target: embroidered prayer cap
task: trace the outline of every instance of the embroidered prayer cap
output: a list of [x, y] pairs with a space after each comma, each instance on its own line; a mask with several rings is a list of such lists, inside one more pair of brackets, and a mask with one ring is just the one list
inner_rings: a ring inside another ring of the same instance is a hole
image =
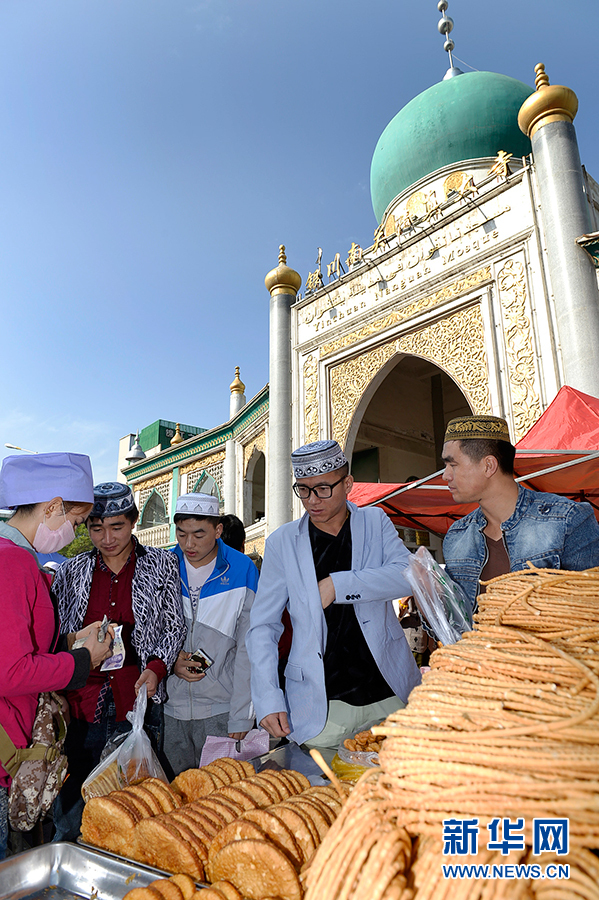
[[197, 492], [180, 495], [177, 499], [175, 514], [203, 517], [207, 516], [216, 517], [220, 517], [219, 503], [218, 498], [212, 495]]
[[333, 440], [320, 440], [304, 445], [292, 452], [291, 459], [294, 477], [297, 479], [311, 477], [337, 470], [349, 463], [339, 444]]
[[476, 415], [472, 416], [465, 416], [452, 419], [447, 425], [443, 442], [474, 439], [481, 440], [498, 440], [511, 443], [508, 426], [505, 419], [489, 415]]
[[134, 495], [128, 485], [118, 482], [109, 482], [94, 486], [94, 505], [89, 517], [100, 518], [102, 519], [121, 515], [126, 513], [135, 507]]
[[87, 455], [63, 452], [45, 453], [8, 456], [3, 460], [0, 475], [0, 508], [6, 508], [47, 501], [60, 496], [63, 500], [80, 503], [93, 503], [93, 479], [90, 460]]

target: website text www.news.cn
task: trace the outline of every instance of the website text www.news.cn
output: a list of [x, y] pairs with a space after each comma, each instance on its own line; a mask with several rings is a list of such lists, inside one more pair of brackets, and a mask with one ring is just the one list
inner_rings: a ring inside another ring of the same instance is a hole
[[[478, 818], [466, 819], [443, 819], [443, 855], [475, 857], [479, 850], [479, 836], [482, 828], [488, 832], [488, 839], [484, 845], [490, 851], [497, 851], [506, 856], [515, 851], [523, 852], [526, 848], [525, 833], [525, 822], [523, 818], [514, 819], [495, 817], [484, 826], [480, 825]], [[442, 864], [443, 877], [447, 879], [539, 879], [560, 880], [570, 878], [570, 868], [568, 864], [551, 862], [544, 866], [538, 862], [528, 863], [513, 863], [500, 863], [447, 862]], [[567, 856], [569, 849], [569, 818], [534, 818], [532, 824], [532, 856], [539, 857], [548, 852], [554, 856]]]

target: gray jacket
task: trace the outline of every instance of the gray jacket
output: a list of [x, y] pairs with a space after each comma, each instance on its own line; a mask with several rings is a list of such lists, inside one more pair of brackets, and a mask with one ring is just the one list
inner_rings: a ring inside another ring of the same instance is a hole
[[[256, 708], [258, 722], [271, 713], [288, 711], [292, 730], [289, 739], [302, 743], [316, 736], [326, 724], [327, 708], [323, 659], [327, 638], [327, 626], [319, 592], [309, 534], [308, 517], [307, 513], [300, 519], [282, 526], [267, 539], [258, 592], [251, 614], [247, 643], [252, 669], [252, 698]], [[393, 599], [412, 594], [404, 575], [410, 556], [388, 517], [379, 508], [360, 508], [348, 502], [351, 511], [352, 569], [331, 574], [336, 594], [335, 603], [353, 603], [363, 634], [381, 673], [395, 694], [406, 702], [412, 688], [420, 682], [421, 676], [392, 605]], [[285, 672], [286, 692], [280, 690], [278, 674], [278, 641], [283, 629], [281, 616], [287, 606], [293, 628], [292, 644]]]

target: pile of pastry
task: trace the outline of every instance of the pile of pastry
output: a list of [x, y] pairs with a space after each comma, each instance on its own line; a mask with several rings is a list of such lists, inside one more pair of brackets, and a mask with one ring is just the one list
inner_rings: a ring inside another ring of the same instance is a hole
[[[341, 809], [342, 798], [333, 786], [312, 787], [305, 776], [292, 770], [267, 769], [256, 775], [251, 764], [228, 759], [220, 759], [201, 769], [186, 770], [170, 786], [153, 778], [87, 802], [82, 819], [82, 838], [86, 842], [168, 872], [185, 874], [197, 882], [213, 882], [212, 890], [227, 896], [215, 883], [230, 882], [249, 900], [262, 900], [275, 896], [288, 900], [300, 900], [303, 892], [300, 880], [301, 870], [310, 860]], [[211, 900], [202, 891], [202, 900]]]

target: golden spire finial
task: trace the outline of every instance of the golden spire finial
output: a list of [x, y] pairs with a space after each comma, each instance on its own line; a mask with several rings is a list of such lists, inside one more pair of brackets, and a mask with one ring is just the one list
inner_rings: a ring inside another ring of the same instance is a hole
[[180, 431], [180, 425], [181, 424], [177, 423], [175, 433], [173, 437], [170, 442], [171, 446], [176, 445], [184, 441], [184, 439]]
[[232, 394], [234, 393], [243, 394], [245, 390], [245, 384], [241, 381], [240, 376], [240, 367], [236, 365], [235, 370], [235, 377], [233, 381], [230, 386], [230, 390]]
[[295, 296], [299, 290], [302, 280], [300, 275], [294, 270], [287, 266], [287, 260], [285, 252], [285, 245], [280, 245], [279, 249], [278, 266], [270, 271], [265, 278], [265, 284], [271, 295], [272, 296], [279, 293], [289, 294]]
[[540, 63], [535, 66], [535, 84], [536, 90], [523, 102], [518, 115], [518, 124], [521, 130], [531, 139], [540, 128], [550, 123], [559, 121], [572, 122], [577, 112], [578, 106], [578, 100], [575, 93], [570, 88], [560, 85], [550, 85], [544, 64]]
[[542, 87], [546, 87], [550, 85], [549, 79], [545, 71], [545, 67], [543, 63], [540, 63], [535, 66], [536, 77], [535, 80], [535, 87], [538, 92]]

